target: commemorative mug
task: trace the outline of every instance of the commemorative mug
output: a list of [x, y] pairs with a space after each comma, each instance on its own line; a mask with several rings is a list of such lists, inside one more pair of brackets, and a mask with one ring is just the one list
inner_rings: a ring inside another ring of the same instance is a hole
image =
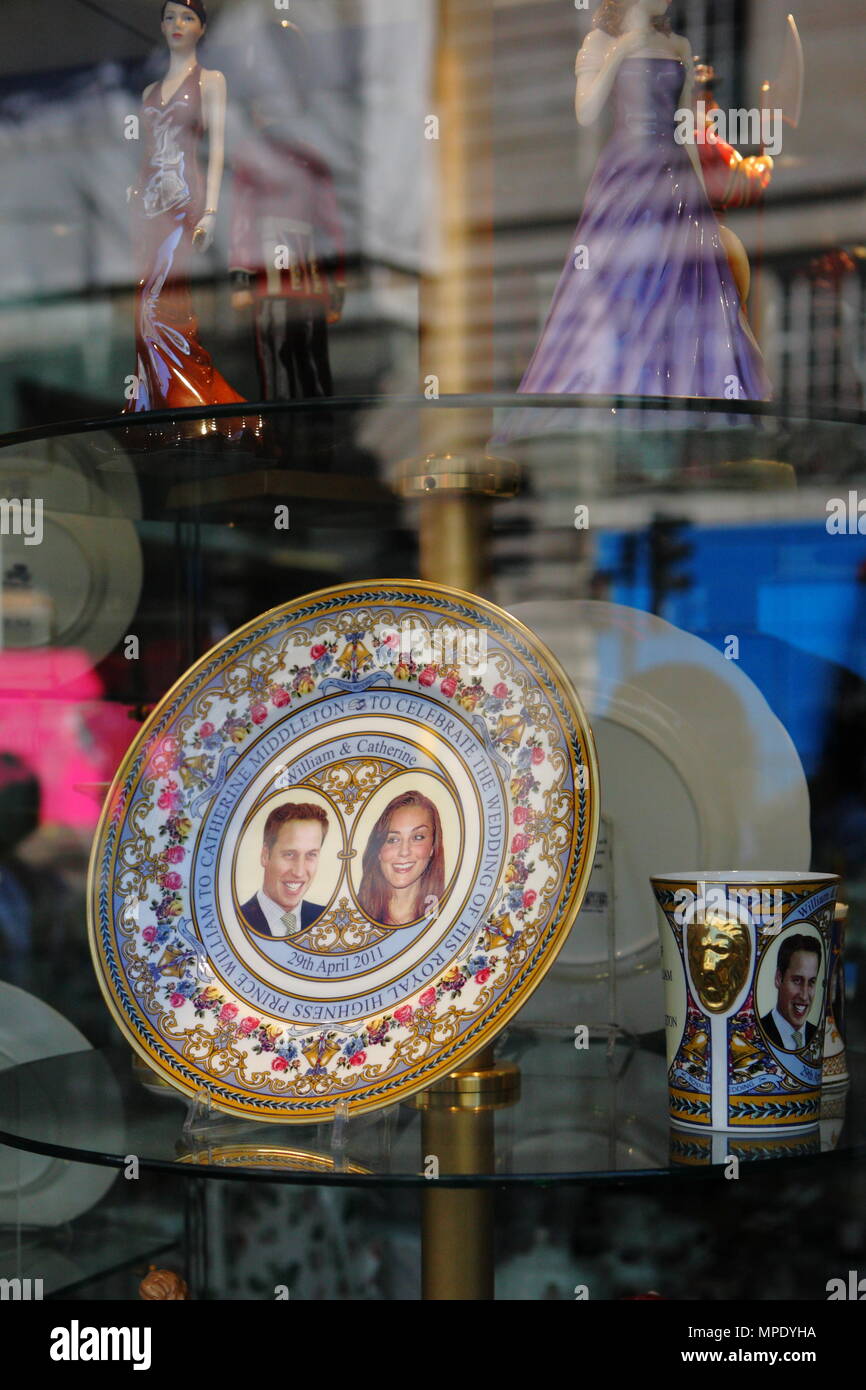
[[707, 870], [656, 875], [650, 879], [658, 906], [665, 1002], [670, 1120], [679, 1127], [747, 1133], [794, 1132], [815, 1126], [819, 1119], [827, 994], [831, 971], [832, 929], [838, 877], [825, 873]]

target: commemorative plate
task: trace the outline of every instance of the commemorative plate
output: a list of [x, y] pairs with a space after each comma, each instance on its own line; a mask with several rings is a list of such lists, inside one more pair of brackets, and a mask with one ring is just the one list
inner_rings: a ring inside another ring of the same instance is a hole
[[506, 613], [476, 596], [416, 581], [393, 580], [329, 589], [276, 608], [228, 637], [201, 659], [161, 701], [125, 757], [103, 809], [90, 866], [89, 931], [96, 972], [112, 1014], [137, 1052], [172, 1085], [189, 1095], [205, 1092], [213, 1108], [276, 1122], [305, 1122], [392, 1104], [431, 1084], [482, 1049], [515, 1014], [549, 968], [580, 907], [593, 862], [598, 820], [597, 768], [590, 729], [568, 678], [540, 640]]

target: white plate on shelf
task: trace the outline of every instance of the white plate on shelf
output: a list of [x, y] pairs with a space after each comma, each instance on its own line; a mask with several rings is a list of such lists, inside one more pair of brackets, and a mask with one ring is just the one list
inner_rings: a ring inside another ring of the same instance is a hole
[[[73, 1219], [97, 1203], [110, 1188], [118, 1173], [114, 1168], [78, 1163], [0, 1145], [0, 1225], [53, 1226]], [[89, 1042], [67, 1019], [35, 996], [0, 981], [0, 1070], [51, 1057], [92, 1050]], [[28, 1105], [42, 1105], [44, 1120], [41, 1137], [46, 1143], [85, 1144], [90, 1148], [98, 1148], [98, 1116], [79, 1113], [67, 1095], [46, 1088], [41, 1095], [35, 1093], [36, 1082], [28, 1077]], [[107, 1067], [100, 1093], [102, 1112], [109, 1115], [121, 1103], [116, 1084]]]
[[[595, 865], [580, 914], [551, 971], [520, 1014], [522, 1019], [550, 1022], [612, 1022], [637, 1033], [663, 1027], [664, 1013], [655, 908], [648, 879], [664, 863], [683, 870], [724, 862], [748, 868], [809, 869], [811, 850], [808, 788], [793, 741], [754, 683], [715, 647], [651, 614], [613, 603], [583, 600], [522, 604], [511, 611], [549, 646], [577, 687], [594, 733], [601, 777], [601, 820]], [[616, 988], [616, 1019], [611, 1019], [608, 1005], [609, 927], [612, 935]]]
[[[94, 663], [100, 661], [124, 635], [137, 609], [143, 581], [142, 552], [133, 519], [140, 517], [141, 505], [136, 477], [130, 460], [115, 449], [103, 470], [89, 469], [57, 440], [0, 450], [0, 487], [4, 496], [42, 504], [42, 531], [40, 544], [30, 544], [27, 536], [11, 534], [2, 537], [0, 548], [3, 647], [13, 649], [78, 648], [87, 652]], [[27, 513], [28, 529], [33, 525], [34, 512]]]

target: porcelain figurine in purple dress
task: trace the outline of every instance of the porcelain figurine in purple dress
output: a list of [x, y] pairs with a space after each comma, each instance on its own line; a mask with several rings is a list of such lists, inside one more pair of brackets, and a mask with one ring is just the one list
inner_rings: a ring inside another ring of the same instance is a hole
[[690, 397], [760, 400], [771, 394], [760, 351], [746, 320], [705, 188], [695, 146], [676, 142], [676, 112], [690, 104], [693, 61], [688, 40], [672, 33], [666, 14], [670, 0], [604, 0], [577, 58], [576, 115], [581, 126], [593, 124], [609, 101], [613, 103], [614, 131], [601, 155], [585, 200], [585, 211], [576, 231], [540, 340], [519, 388], [521, 392]]

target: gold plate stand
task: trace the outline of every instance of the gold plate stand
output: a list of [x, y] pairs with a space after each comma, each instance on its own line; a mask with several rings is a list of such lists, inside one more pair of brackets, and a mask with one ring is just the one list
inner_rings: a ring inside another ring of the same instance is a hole
[[438, 1178], [450, 1175], [492, 1175], [495, 1170], [495, 1111], [516, 1103], [520, 1093], [520, 1071], [514, 1063], [495, 1062], [491, 1046], [466, 1065], [413, 1098], [411, 1104], [422, 1111], [422, 1158], [425, 1175], [433, 1169], [422, 1197], [422, 1298], [431, 1301], [491, 1300], [494, 1296], [493, 1191], [489, 1187], [440, 1188]]

